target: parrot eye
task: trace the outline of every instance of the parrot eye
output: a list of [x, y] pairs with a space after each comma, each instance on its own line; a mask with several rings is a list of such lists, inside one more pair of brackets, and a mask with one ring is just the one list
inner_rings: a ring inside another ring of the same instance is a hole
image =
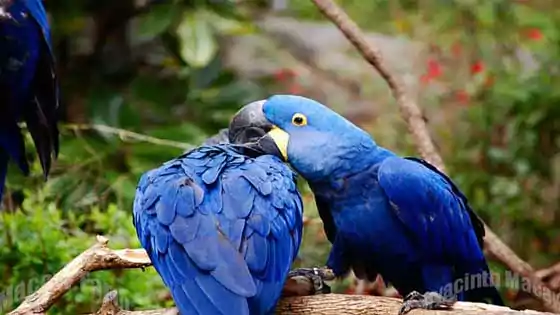
[[292, 124], [296, 125], [297, 126], [303, 126], [307, 125], [307, 120], [306, 116], [300, 113], [297, 113], [293, 115], [292, 120]]

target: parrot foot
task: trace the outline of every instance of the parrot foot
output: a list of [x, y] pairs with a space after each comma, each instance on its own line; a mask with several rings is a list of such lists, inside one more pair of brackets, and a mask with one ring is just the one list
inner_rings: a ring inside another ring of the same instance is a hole
[[315, 268], [300, 268], [292, 270], [288, 273], [288, 278], [301, 277], [307, 278], [313, 285], [313, 294], [326, 294], [331, 293], [331, 288], [324, 282], [327, 280], [331, 280], [332, 277], [325, 273], [323, 269], [313, 267]]
[[403, 303], [399, 312], [399, 315], [403, 315], [409, 312], [414, 309], [424, 309], [428, 310], [445, 309], [450, 309], [456, 301], [456, 300], [446, 298], [438, 293], [436, 292], [428, 292], [421, 294], [416, 291], [412, 291], [403, 299]]

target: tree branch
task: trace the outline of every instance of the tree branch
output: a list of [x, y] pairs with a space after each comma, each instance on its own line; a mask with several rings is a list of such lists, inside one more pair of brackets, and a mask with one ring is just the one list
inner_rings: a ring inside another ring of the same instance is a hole
[[[367, 41], [365, 36], [355, 22], [332, 0], [312, 0], [323, 15], [333, 22], [336, 26], [355, 47], [366, 61], [373, 66], [387, 83], [392, 93], [395, 98], [401, 114], [406, 123], [415, 143], [417, 149], [421, 156], [443, 172], [445, 172], [445, 166], [433, 143], [419, 107], [412, 98], [408, 97], [404, 85], [397, 76], [391, 73], [384, 63], [381, 53]], [[560, 306], [544, 299], [543, 296], [550, 296], [551, 290], [545, 286], [535, 275], [534, 270], [531, 266], [520, 258], [485, 224], [485, 247], [488, 252], [511, 270], [529, 279], [532, 286], [537, 288], [538, 292], [549, 292], [537, 297], [549, 311], [560, 313]]]
[[74, 259], [56, 274], [36, 292], [30, 295], [14, 310], [7, 315], [39, 314], [43, 314], [60, 298], [90, 272], [109, 269], [138, 268], [142, 268], [152, 265], [146, 253], [143, 249], [136, 249], [112, 250], [107, 247], [108, 239], [102, 236], [97, 236], [97, 242]]
[[[287, 314], [296, 315], [311, 314], [334, 315], [353, 315], [357, 314], [368, 315], [393, 315], [398, 313], [402, 301], [398, 299], [383, 297], [356, 295], [328, 294], [324, 295], [319, 295], [292, 297], [285, 298], [281, 300], [276, 310], [276, 314]], [[552, 315], [552, 313], [545, 313], [533, 311], [516, 311], [509, 308], [479, 303], [458, 302], [452, 310], [431, 311], [417, 310], [413, 313], [416, 315], [527, 315], [531, 314], [546, 315]], [[91, 315], [178, 315], [177, 308], [169, 308], [154, 310], [131, 311], [121, 310], [117, 303], [117, 291], [111, 291], [105, 297], [101, 307], [96, 313]]]
[[[319, 295], [285, 298], [281, 300], [276, 310], [276, 314], [311, 314], [334, 315], [353, 315], [357, 314], [366, 315], [397, 315], [403, 300], [394, 298], [362, 295], [325, 294], [324, 295]], [[509, 308], [481, 303], [457, 302], [451, 310], [414, 310], [409, 314], [420, 315], [521, 315], [527, 314], [552, 315], [552, 313], [546, 313], [534, 311], [517, 311]]]
[[[186, 150], [191, 150], [196, 146], [191, 144], [182, 142], [159, 138], [134, 132], [127, 130], [106, 125], [98, 124], [60, 124], [58, 129], [65, 130], [70, 130], [78, 134], [82, 131], [95, 131], [101, 133], [116, 135], [124, 142], [133, 140], [158, 145], [171, 147]], [[211, 138], [223, 138], [223, 129], [217, 134], [213, 135]], [[27, 129], [26, 123], [20, 123], [19, 126], [22, 129]]]
[[184, 150], [189, 150], [193, 148], [193, 145], [181, 142], [170, 140], [158, 138], [134, 132], [118, 128], [105, 125], [95, 124], [66, 124], [59, 127], [63, 129], [71, 130], [76, 132], [88, 130], [94, 130], [101, 133], [113, 134], [118, 136], [122, 141], [133, 140], [165, 146], [177, 148]]
[[[109, 269], [144, 268], [152, 265], [144, 249], [133, 249], [113, 250], [108, 247], [108, 239], [102, 236], [97, 236], [97, 242], [75, 258], [38, 290], [29, 296], [14, 310], [7, 315], [14, 315], [45, 314], [54, 303], [90, 272]], [[283, 292], [284, 297], [279, 303], [276, 313], [297, 315], [304, 314], [342, 315], [346, 314], [381, 315], [392, 315], [397, 314], [403, 300], [393, 298], [355, 295], [328, 294], [324, 295], [311, 295], [314, 288], [313, 282], [304, 277], [295, 277], [287, 280]], [[547, 315], [552, 314], [532, 311], [531, 313], [512, 310], [508, 308], [479, 303], [457, 302], [451, 311], [415, 311], [415, 315], [513, 315], [534, 314]], [[122, 310], [117, 303], [117, 291], [113, 290], [106, 294], [99, 310], [94, 315], [178, 315], [176, 308], [134, 311]], [[334, 278], [332, 271], [326, 269], [321, 271], [327, 281]]]
[[135, 311], [131, 311], [121, 310], [117, 302], [117, 298], [118, 294], [116, 290], [113, 290], [106, 294], [104, 298], [101, 306], [99, 310], [94, 314], [89, 315], [178, 315], [178, 312], [176, 308], [168, 308], [153, 310]]
[[421, 111], [412, 98], [408, 97], [403, 84], [400, 81], [397, 76], [393, 75], [383, 61], [381, 53], [368, 42], [365, 35], [353, 20], [337, 5], [331, 0], [312, 0], [323, 14], [333, 22], [341, 31], [348, 40], [354, 45], [365, 60], [373, 66], [387, 83], [399, 107], [400, 112], [407, 124], [409, 131], [412, 135], [417, 149], [422, 156], [440, 170], [445, 172], [445, 166], [432, 141], [428, 131]]
[[551, 289], [555, 291], [559, 291], [560, 289], [560, 262], [552, 266], [538, 271], [535, 274], [538, 278], [546, 282]]
[[[97, 242], [72, 260], [37, 291], [30, 295], [14, 310], [7, 315], [40, 314], [44, 314], [59, 299], [90, 272], [112, 269], [145, 268], [152, 264], [144, 249], [133, 249], [113, 250], [107, 247], [109, 240], [102, 236], [97, 236]], [[313, 283], [305, 277], [297, 276], [287, 280], [283, 290], [283, 296], [297, 296], [313, 294], [315, 288]], [[105, 298], [99, 314], [130, 314], [124, 311], [113, 313], [109, 311], [114, 310], [116, 293], [109, 293]], [[324, 269], [319, 272], [327, 280], [334, 280], [334, 274], [329, 269]], [[163, 314], [156, 310], [155, 313], [146, 312], [138, 314]]]

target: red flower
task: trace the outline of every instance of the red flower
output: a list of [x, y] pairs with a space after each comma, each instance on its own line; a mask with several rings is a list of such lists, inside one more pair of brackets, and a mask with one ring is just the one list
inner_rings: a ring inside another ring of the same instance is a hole
[[441, 76], [442, 72], [441, 65], [440, 63], [434, 60], [428, 60], [427, 67], [428, 65], [428, 76], [433, 77], [431, 78], [436, 78], [440, 76]]
[[484, 71], [484, 63], [482, 61], [478, 61], [471, 65], [471, 74], [477, 74]]
[[462, 104], [467, 104], [469, 101], [470, 97], [468, 93], [464, 90], [460, 90], [455, 93], [455, 97], [458, 102]]
[[280, 69], [274, 73], [274, 76], [277, 81], [283, 81], [287, 79], [291, 78], [295, 76], [295, 72], [293, 70], [289, 69]]
[[527, 36], [529, 39], [537, 41], [542, 39], [543, 37], [543, 35], [540, 29], [536, 28], [532, 28], [527, 31]]
[[443, 71], [441, 65], [438, 61], [431, 59], [430, 58], [427, 62], [427, 73], [423, 75], [422, 75], [420, 79], [422, 83], [427, 83], [434, 79], [435, 79], [441, 76]]

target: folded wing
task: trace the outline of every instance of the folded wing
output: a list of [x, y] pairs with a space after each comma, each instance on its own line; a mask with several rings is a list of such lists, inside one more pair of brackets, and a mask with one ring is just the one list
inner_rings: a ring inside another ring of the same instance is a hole
[[253, 160], [228, 150], [226, 146], [216, 147], [201, 147], [146, 174], [140, 180], [134, 205], [134, 222], [141, 244], [147, 251], [156, 269], [171, 292], [182, 314], [261, 314], [271, 310], [279, 298], [284, 282], [301, 240], [302, 218], [302, 205], [290, 170], [275, 158], [265, 155]]

